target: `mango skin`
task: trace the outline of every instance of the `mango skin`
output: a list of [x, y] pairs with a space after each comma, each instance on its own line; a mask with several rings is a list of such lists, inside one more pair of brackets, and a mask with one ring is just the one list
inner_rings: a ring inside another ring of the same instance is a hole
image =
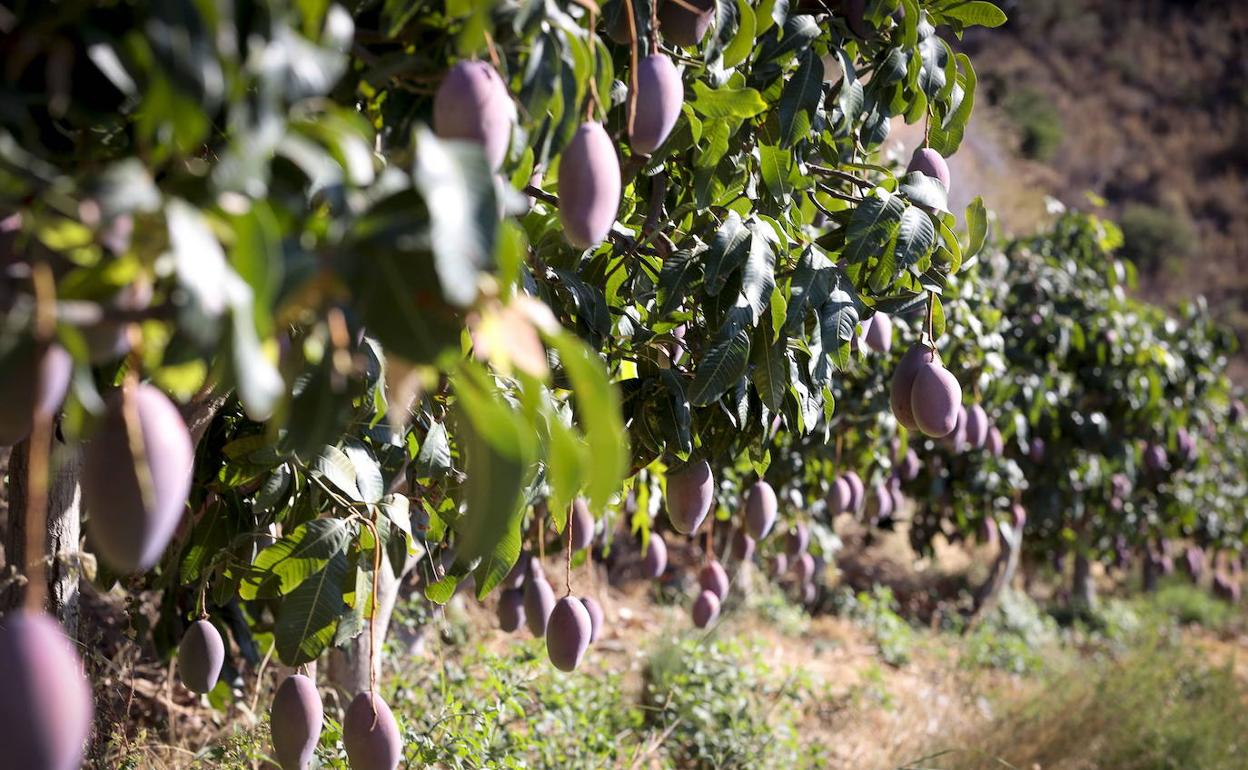
[[0, 446], [11, 446], [25, 439], [31, 431], [35, 413], [51, 418], [56, 416], [65, 397], [72, 373], [72, 358], [60, 345], [52, 344], [41, 349], [32, 341], [24, 341], [5, 362], [6, 368], [0, 379]]
[[850, 489], [850, 505], [848, 512], [856, 514], [861, 510], [865, 501], [865, 488], [860, 476], [856, 472], [851, 470], [846, 473], [843, 477]]
[[866, 345], [877, 352], [888, 353], [891, 349], [893, 330], [891, 318], [886, 314], [877, 312], [871, 318], [864, 336]]
[[581, 498], [577, 498], [573, 504], [568, 524], [571, 528], [571, 542], [573, 551], [585, 550], [593, 541], [595, 524], [593, 515], [589, 511], [587, 503]]
[[754, 539], [746, 532], [742, 529], [738, 528], [733, 531], [731, 546], [733, 558], [741, 562], [750, 561], [753, 557], [756, 545]]
[[826, 504], [829, 515], [835, 516], [848, 510], [853, 495], [848, 482], [844, 477], [838, 477], [831, 484], [826, 500]]
[[460, 61], [448, 72], [439, 87], [434, 100], [434, 129], [439, 138], [470, 141], [481, 145], [491, 170], [498, 170], [505, 158], [510, 140], [515, 110], [506, 87], [498, 73], [489, 63], [482, 61]]
[[588, 647], [592, 636], [592, 619], [584, 604], [578, 598], [567, 596], [558, 601], [552, 612], [546, 629], [547, 651], [552, 664], [558, 669], [565, 672], [571, 672], [579, 666]]
[[714, 493], [714, 480], [709, 464], [706, 460], [701, 460], [667, 475], [666, 504], [669, 520], [675, 530], [683, 534], [691, 534], [697, 531], [711, 509]]
[[946, 437], [956, 429], [962, 395], [961, 388], [955, 377], [942, 366], [935, 363], [929, 363], [920, 368], [915, 377], [912, 395], [912, 407], [917, 425], [924, 434], [934, 438]]
[[703, 589], [694, 603], [692, 609], [692, 616], [695, 626], [700, 629], [704, 629], [713, 622], [719, 616], [720, 608], [720, 602], [717, 596], [711, 591]]
[[356, 695], [346, 710], [342, 725], [342, 738], [352, 770], [396, 770], [402, 757], [402, 743], [398, 725], [391, 710], [381, 697], [366, 691]]
[[800, 583], [804, 584], [810, 582], [813, 578], [815, 571], [815, 564], [813, 556], [808, 553], [802, 553], [793, 565], [794, 573]]
[[914, 382], [920, 368], [932, 362], [939, 363], [940, 358], [932, 348], [920, 343], [913, 346], [905, 353], [895, 369], [891, 385], [890, 402], [893, 413], [898, 422], [911, 431], [919, 429], [913, 413], [912, 402]]
[[283, 770], [307, 770], [314, 754], [323, 725], [323, 706], [315, 682], [307, 676], [296, 674], [286, 678], [277, 689], [270, 709], [271, 733], [275, 756]]
[[662, 576], [666, 568], [668, 559], [666, 543], [658, 532], [651, 532], [646, 552], [643, 558], [642, 571], [644, 576], [651, 579], [656, 579]]
[[636, 111], [632, 121], [632, 130], [629, 139], [633, 151], [642, 155], [651, 155], [666, 141], [681, 114], [684, 102], [683, 86], [680, 73], [668, 55], [657, 53], [645, 57], [639, 61], [637, 71]]
[[508, 633], [514, 632], [525, 624], [526, 616], [524, 604], [524, 591], [520, 589], [505, 589], [500, 595], [497, 610], [500, 629]]
[[721, 602], [726, 598], [729, 588], [729, 578], [723, 566], [717, 561], [710, 561], [699, 572], [698, 579], [701, 589], [712, 591]]
[[605, 615], [601, 606], [597, 600], [592, 597], [582, 597], [581, 601], [589, 615], [591, 620], [591, 629], [590, 644], [596, 643], [600, 638], [605, 622]]
[[152, 485], [152, 506], [145, 506], [124, 420], [121, 392], [116, 390], [106, 398], [107, 410], [98, 430], [86, 445], [81, 480], [83, 505], [90, 517], [88, 532], [94, 550], [114, 570], [125, 573], [145, 572], [158, 561], [181, 519], [190, 489], [194, 451], [189, 432], [176, 406], [158, 388], [141, 383], [133, 391], [134, 407], [143, 441], [145, 458]]
[[532, 573], [525, 585], [523, 599], [524, 611], [527, 624], [532, 634], [536, 637], [543, 637], [547, 630], [549, 618], [555, 606], [555, 598], [553, 590], [543, 573]]
[[715, 5], [713, 0], [691, 0], [689, 4], [703, 10], [699, 13], [695, 13], [674, 2], [662, 2], [657, 12], [663, 38], [680, 47], [695, 46], [702, 41], [712, 21]]
[[769, 534], [775, 522], [776, 518], [778, 505], [776, 495], [770, 484], [763, 480], [759, 480], [746, 492], [745, 509], [747, 527], [750, 535], [757, 540], [761, 540]]
[[197, 620], [187, 629], [179, 645], [177, 662], [180, 679], [187, 688], [193, 692], [203, 694], [210, 692], [216, 686], [224, 661], [225, 651], [223, 639], [213, 624], [206, 620]]
[[17, 770], [78, 770], [82, 765], [83, 745], [92, 731], [93, 703], [90, 685], [82, 674], [82, 665], [72, 644], [52, 616], [17, 608], [0, 618], [0, 726], [0, 766]]
[[803, 522], [797, 522], [789, 532], [786, 539], [786, 554], [793, 557], [806, 552], [809, 545], [810, 537], [809, 529]]
[[579, 127], [562, 154], [558, 174], [559, 211], [566, 241], [575, 247], [585, 249], [596, 247], [606, 238], [617, 217], [621, 199], [622, 186], [620, 168], [615, 146], [603, 126], [596, 122], [586, 122]]
[[974, 449], [983, 448], [987, 440], [989, 429], [989, 417], [981, 405], [975, 403], [968, 411], [966, 427], [966, 440], [969, 446]]
[[939, 181], [947, 192], [951, 189], [950, 174], [947, 162], [944, 157], [931, 148], [917, 148], [907, 168], [907, 173], [920, 172]]

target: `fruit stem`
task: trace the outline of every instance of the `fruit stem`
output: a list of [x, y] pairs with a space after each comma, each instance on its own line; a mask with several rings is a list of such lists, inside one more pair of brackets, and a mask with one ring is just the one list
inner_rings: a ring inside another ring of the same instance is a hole
[[376, 719], [375, 696], [377, 677], [376, 635], [377, 609], [377, 594], [381, 563], [381, 543], [375, 519], [376, 515], [375, 510], [370, 518], [361, 518], [362, 523], [369, 528], [374, 538], [373, 551], [373, 572], [370, 595], [369, 644], [368, 656], [369, 670], [369, 684], [370, 706], [374, 712], [374, 719]]
[[704, 563], [709, 564], [713, 559], [713, 532], [715, 520], [714, 512], [712, 512], [709, 518], [708, 526], [705, 538], [705, 544]]
[[539, 562], [544, 562], [544, 516], [538, 514], [535, 507], [535, 514], [537, 515], [538, 547]]
[[569, 516], [565, 525], [566, 533], [566, 553], [565, 576], [565, 597], [570, 596], [572, 592], [571, 585], [572, 559], [572, 531], [571, 506], [569, 506]]
[[635, 14], [632, 0], [625, 0], [629, 32], [630, 58], [630, 85], [628, 111], [627, 130], [630, 141], [634, 132], [638, 83], [638, 44]]
[[[25, 569], [28, 583], [24, 606], [33, 612], [42, 611], [47, 592], [45, 554], [47, 532], [46, 517], [52, 430], [52, 415], [35, 400], [31, 433], [29, 439], [29, 469], [25, 515], [26, 541]], [[33, 266], [32, 277], [36, 300], [34, 334], [37, 349], [42, 350], [55, 335], [56, 301], [55, 282], [50, 268], [45, 261], [36, 261]], [[44, 392], [44, 367], [37, 364], [35, 393]]]
[[933, 330], [934, 326], [934, 305], [935, 301], [934, 294], [929, 291], [928, 298], [926, 318], [927, 334], [929, 341], [929, 346], [934, 352], [935, 348], [935, 339]]
[[498, 54], [492, 37], [488, 30], [483, 30], [484, 39], [489, 53], [490, 58], [495, 70], [501, 70], [500, 58]]
[[206, 610], [206, 594], [207, 574], [205, 573], [201, 578], [197, 604], [198, 616], [199, 620], [207, 620], [209, 616]]

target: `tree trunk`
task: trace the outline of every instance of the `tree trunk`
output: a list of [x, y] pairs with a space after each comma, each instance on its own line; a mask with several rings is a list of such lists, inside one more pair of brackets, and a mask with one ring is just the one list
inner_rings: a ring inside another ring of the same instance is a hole
[[[327, 683], [335, 688], [344, 706], [358, 693], [367, 690], [370, 682], [369, 656], [370, 640], [370, 628], [366, 625], [365, 630], [342, 647], [332, 649], [328, 658], [326, 670]], [[417, 561], [410, 556], [402, 574], [396, 578], [387, 558], [381, 559], [381, 578], [378, 582], [377, 593], [378, 606], [374, 617], [376, 653], [378, 659], [377, 673], [380, 681], [382, 676], [381, 654], [391, 617], [403, 579]]]
[[1097, 594], [1095, 581], [1092, 572], [1092, 562], [1082, 550], [1076, 555], [1072, 577], [1071, 592], [1071, 601], [1073, 605], [1088, 610], [1094, 610], [1097, 605]]
[[[80, 535], [81, 494], [79, 484], [82, 454], [78, 446], [54, 445], [54, 460], [48, 490], [47, 523], [47, 555], [50, 560], [47, 576], [49, 609], [59, 620], [70, 638], [76, 638], [79, 618]], [[24, 573], [27, 558], [25, 516], [29, 467], [29, 445], [24, 441], [14, 447], [9, 459], [8, 520], [4, 538], [6, 574]], [[19, 606], [25, 594], [24, 581], [7, 581], [0, 595], [0, 608], [7, 610]]]
[[1008, 524], [1001, 524], [1000, 551], [989, 576], [975, 593], [973, 608], [966, 626], [967, 631], [971, 628], [995, 605], [1003, 590], [1011, 584], [1018, 566], [1021, 553], [1022, 529], [1016, 530]]

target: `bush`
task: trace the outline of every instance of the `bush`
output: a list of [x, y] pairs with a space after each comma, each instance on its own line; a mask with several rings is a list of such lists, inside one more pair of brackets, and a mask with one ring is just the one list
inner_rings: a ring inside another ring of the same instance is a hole
[[1175, 268], [1194, 251], [1196, 236], [1192, 226], [1185, 216], [1161, 208], [1145, 204], [1134, 203], [1128, 205], [1123, 212], [1120, 223], [1124, 238], [1124, 255], [1136, 262], [1140, 267], [1153, 271], [1163, 267]]
[[1002, 109], [1019, 132], [1021, 153], [1027, 158], [1046, 162], [1051, 160], [1062, 143], [1064, 135], [1060, 114], [1050, 98], [1041, 91], [1025, 87], [1009, 92], [1002, 104]]
[[1216, 631], [1226, 628], [1233, 619], [1234, 612], [1231, 606], [1213, 596], [1209, 592], [1182, 579], [1177, 578], [1163, 582], [1158, 590], [1140, 600], [1145, 612], [1182, 625], [1197, 625]]
[[732, 640], [692, 638], [662, 645], [650, 658], [646, 672], [645, 704], [647, 725], [660, 734], [667, 733], [663, 748], [674, 767], [711, 769], [801, 767], [802, 756], [810, 758], [811, 751], [801, 751], [795, 726], [797, 690], [761, 660], [766, 652], [756, 647], [744, 647]]
[[998, 604], [967, 637], [961, 662], [964, 666], [1001, 669], [1021, 674], [1039, 671], [1044, 666], [1046, 650], [1051, 649], [1058, 638], [1056, 625], [1031, 598], [1020, 592], [1008, 590], [1002, 593]]
[[914, 633], [908, 622], [897, 613], [898, 605], [891, 588], [876, 584], [871, 593], [863, 592], [854, 593], [847, 591], [835, 598], [838, 612], [856, 621], [870, 633], [879, 650], [881, 658], [891, 666], [901, 666], [908, 662], [914, 641]]

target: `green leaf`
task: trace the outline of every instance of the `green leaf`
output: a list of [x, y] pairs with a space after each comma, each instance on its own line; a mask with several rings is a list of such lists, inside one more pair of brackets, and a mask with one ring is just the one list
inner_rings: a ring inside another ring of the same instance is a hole
[[783, 336], [773, 343], [770, 324], [762, 324], [758, 329], [751, 351], [751, 361], [752, 365], [751, 378], [764, 404], [774, 412], [778, 412], [782, 407], [790, 386], [788, 377], [790, 365], [787, 355], [787, 339]]
[[428, 477], [435, 478], [443, 476], [452, 469], [451, 450], [445, 424], [439, 421], [432, 421], [423, 441], [414, 463], [415, 472], [418, 477]]
[[977, 83], [976, 75], [969, 58], [964, 54], [959, 53], [956, 57], [961, 73], [959, 80], [963, 93], [961, 100], [955, 110], [947, 116], [940, 126], [932, 125], [928, 133], [928, 145], [945, 157], [950, 157], [958, 150], [973, 109], [975, 92]]
[[239, 594], [242, 599], [270, 598], [288, 594], [321, 569], [336, 555], [345, 552], [350, 540], [350, 529], [344, 519], [313, 519], [298, 526], [294, 530], [260, 552], [247, 570], [239, 587]]
[[706, 293], [711, 296], [717, 295], [726, 283], [730, 275], [742, 266], [749, 256], [751, 233], [735, 211], [730, 211], [727, 217], [716, 232], [709, 248], [705, 253], [703, 260]]
[[988, 228], [987, 210], [981, 196], [976, 196], [965, 210], [965, 220], [968, 231], [968, 243], [964, 251], [964, 260], [968, 260], [978, 254], [987, 240]]
[[846, 276], [838, 270], [834, 270], [835, 281], [826, 301], [818, 308], [817, 315], [819, 323], [821, 345], [824, 353], [836, 369], [845, 369], [850, 363], [850, 344], [855, 334], [859, 320], [858, 305], [852, 284]]
[[343, 596], [343, 584], [348, 575], [348, 560], [345, 553], [339, 553], [329, 560], [324, 569], [305, 580], [282, 601], [278, 610], [275, 628], [275, 646], [279, 658], [284, 665], [292, 667], [311, 662], [319, 657], [333, 639], [336, 625], [346, 606]]
[[708, 119], [740, 118], [744, 119], [753, 117], [765, 111], [768, 105], [759, 92], [752, 88], [739, 88], [723, 87], [712, 89], [700, 80], [694, 82], [693, 89], [695, 96], [689, 105], [698, 113]]
[[781, 94], [778, 107], [782, 146], [789, 147], [809, 133], [813, 117], [818, 109], [823, 95], [822, 86], [824, 71], [822, 61], [813, 49], [808, 49], [802, 53], [798, 69], [787, 81]]
[[858, 206], [852, 215], [846, 236], [845, 258], [851, 264], [864, 263], [873, 258], [879, 258], [896, 237], [906, 205], [904, 200], [877, 187]]
[[746, 371], [750, 349], [749, 329], [729, 327], [727, 336], [721, 337], [708, 349], [696, 368], [693, 382], [689, 389], [689, 401], [696, 406], [704, 406], [714, 402], [735, 385]]
[[981, 26], [993, 28], [1003, 25], [1008, 19], [1005, 13], [994, 3], [981, 0], [972, 0], [968, 2], [959, 3], [950, 7], [944, 8], [939, 11], [944, 17], [958, 20], [967, 26]]
[[669, 255], [664, 259], [658, 280], [656, 313], [659, 318], [665, 317], [676, 310], [684, 300], [694, 282], [702, 276], [702, 263], [698, 253], [690, 250], [680, 250]]
[[748, 0], [735, 0], [739, 21], [739, 26], [731, 42], [723, 51], [721, 64], [724, 69], [732, 69], [747, 59], [754, 46], [756, 30], [756, 15]]
[[343, 451], [349, 459], [353, 467], [355, 485], [359, 492], [361, 501], [368, 503], [376, 503], [380, 501], [385, 492], [380, 466], [370, 450], [360, 442], [353, 440], [349, 440], [344, 443]]
[[747, 255], [742, 267], [741, 292], [752, 312], [752, 323], [757, 324], [767, 308], [775, 285], [775, 269], [776, 255], [768, 239], [770, 230], [768, 226], [757, 221], [751, 221], [747, 227], [750, 233]]
[[660, 380], [666, 391], [666, 397], [659, 397], [654, 404], [654, 410], [657, 414], [660, 429], [669, 448], [682, 456], [686, 456], [693, 450], [692, 437], [692, 417], [690, 407], [681, 378], [671, 369], [664, 369], [659, 372]]
[[311, 473], [322, 478], [327, 481], [347, 496], [350, 501], [363, 502], [363, 496], [357, 485], [355, 465], [349, 457], [340, 449], [334, 446], [325, 446], [312, 464]]
[[936, 231], [928, 214], [914, 206], [907, 206], [903, 213], [897, 236], [895, 251], [897, 259], [902, 269], [909, 268], [929, 256], [935, 245]]

